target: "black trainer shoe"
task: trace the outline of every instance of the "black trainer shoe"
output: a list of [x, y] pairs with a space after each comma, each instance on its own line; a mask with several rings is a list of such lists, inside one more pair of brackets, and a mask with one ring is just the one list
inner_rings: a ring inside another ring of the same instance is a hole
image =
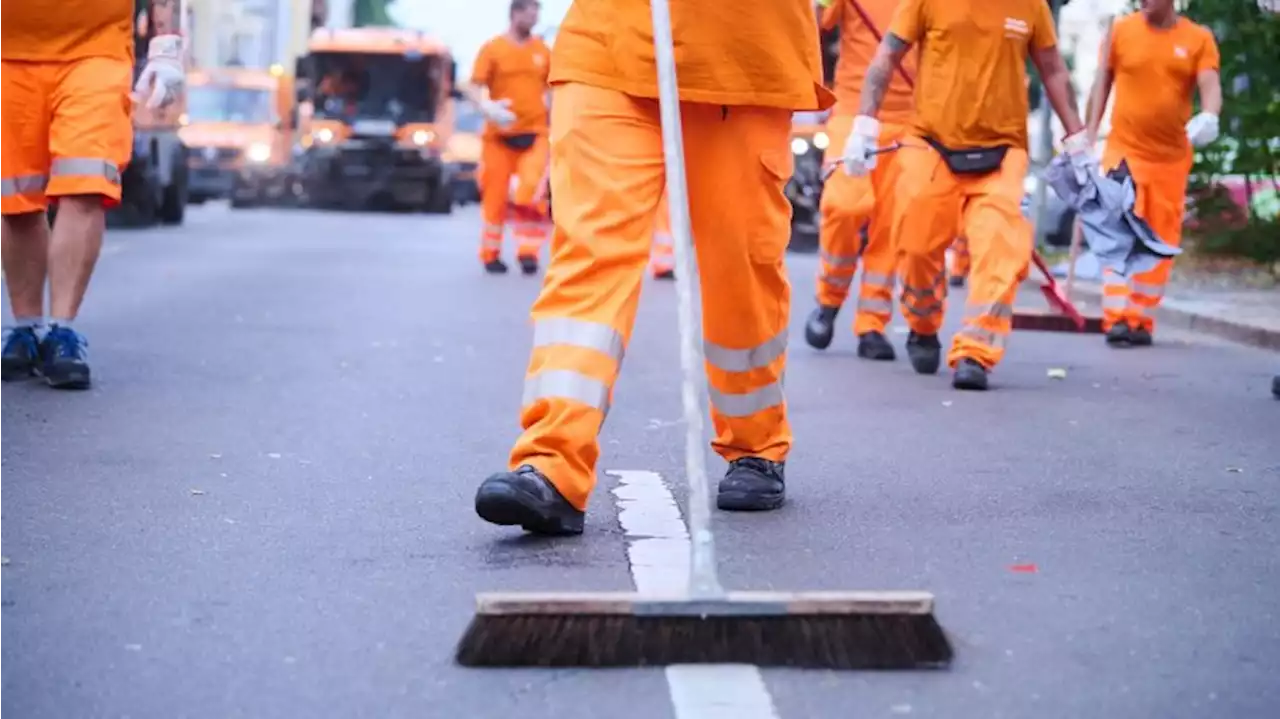
[[537, 273], [539, 268], [539, 262], [537, 257], [522, 256], [517, 258], [524, 275], [532, 275]]
[[892, 361], [896, 359], [896, 353], [891, 344], [880, 331], [870, 331], [860, 335], [857, 350], [857, 356], [867, 359], [881, 361]]
[[929, 375], [938, 373], [941, 363], [941, 346], [936, 334], [932, 335], [923, 335], [911, 332], [906, 343], [907, 353], [912, 366], [917, 373]]
[[500, 259], [494, 259], [484, 264], [484, 270], [490, 274], [506, 274], [508, 271], [508, 265]]
[[39, 360], [39, 349], [40, 341], [32, 327], [18, 327], [9, 331], [4, 338], [1, 364], [2, 370], [2, 380], [6, 382], [27, 378], [35, 374]]
[[976, 390], [980, 391], [988, 389], [988, 372], [985, 367], [975, 360], [968, 358], [963, 358], [958, 361], [953, 374], [953, 388], [963, 390]]
[[542, 473], [527, 464], [514, 471], [495, 474], [486, 479], [478, 489], [475, 499], [475, 510], [482, 519], [496, 525], [509, 526], [519, 525], [529, 533], [557, 536], [582, 534], [584, 526], [584, 513], [569, 503]]
[[91, 384], [91, 374], [87, 359], [87, 341], [74, 329], [53, 325], [39, 345], [40, 363], [39, 372], [50, 386], [57, 389], [69, 389], [80, 390], [89, 388]]
[[1121, 322], [1117, 322], [1105, 333], [1105, 341], [1107, 345], [1114, 347], [1126, 347], [1131, 345], [1132, 341], [1132, 330], [1127, 323]]
[[675, 274], [673, 269], [667, 269], [655, 273], [653, 278], [660, 280], [675, 280]]
[[1148, 347], [1153, 345], [1153, 336], [1149, 329], [1142, 327], [1132, 328], [1130, 333], [1130, 337], [1129, 341], [1132, 346], [1139, 347]]
[[730, 463], [728, 471], [718, 486], [717, 507], [722, 510], [733, 511], [765, 511], [780, 508], [785, 501], [785, 465], [756, 457], [744, 457]]
[[948, 279], [949, 286], [953, 288], [963, 288], [966, 283], [966, 277], [963, 275], [951, 275]]
[[805, 338], [808, 344], [814, 348], [822, 350], [830, 346], [833, 340], [835, 328], [834, 323], [840, 308], [819, 305], [810, 315], [806, 322], [805, 329]]

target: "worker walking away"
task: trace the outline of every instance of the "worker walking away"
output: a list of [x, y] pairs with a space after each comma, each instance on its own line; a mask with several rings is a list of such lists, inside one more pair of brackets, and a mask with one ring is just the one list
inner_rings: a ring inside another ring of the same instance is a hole
[[897, 157], [901, 174], [895, 206], [894, 237], [903, 276], [902, 311], [910, 327], [907, 349], [913, 368], [920, 374], [936, 374], [941, 363], [941, 346], [937, 336], [942, 324], [946, 289], [945, 252], [961, 228], [973, 258], [962, 329], [954, 338], [948, 356], [956, 389], [987, 389], [988, 375], [1004, 355], [1017, 288], [1029, 265], [1033, 230], [1019, 208], [1028, 165], [1027, 136], [1028, 97], [1024, 89], [1027, 55], [1038, 70], [1050, 102], [1068, 133], [1063, 145], [1078, 172], [1096, 172], [1096, 160], [1073, 102], [1068, 72], [1056, 46], [1056, 35], [1049, 4], [1041, 0], [903, 0], [864, 81], [859, 111], [844, 150], [845, 170], [859, 176], [874, 170], [883, 124], [877, 119], [896, 65], [916, 43], [922, 45], [915, 100], [916, 120]]
[[948, 273], [949, 285], [954, 288], [964, 288], [971, 266], [971, 260], [967, 239], [962, 235], [955, 239], [950, 248], [948, 262]]
[[[61, 0], [55, 3], [26, 0], [4, 4], [0, 10], [3, 107], [0, 117], [3, 151], [0, 157], [3, 266], [14, 318], [3, 341], [3, 380], [40, 375], [54, 388], [85, 389], [92, 384], [86, 342], [75, 323], [102, 244], [106, 209], [120, 203], [120, 178], [132, 152], [131, 88], [133, 84], [134, 0]], [[139, 100], [154, 108], [173, 103], [186, 77], [177, 23], [181, 10], [178, 0], [157, 0], [151, 4], [149, 58], [136, 86]], [[50, 298], [48, 330], [42, 336], [46, 279]], [[51, 230], [46, 210], [53, 201], [59, 212]]]
[[537, 194], [548, 165], [548, 106], [547, 85], [550, 51], [545, 42], [531, 33], [538, 20], [540, 5], [536, 0], [512, 0], [509, 9], [509, 30], [485, 43], [477, 54], [470, 82], [461, 89], [487, 118], [482, 137], [480, 172], [482, 224], [480, 258], [487, 273], [504, 274], [509, 269], [501, 257], [505, 229], [509, 220], [517, 243], [517, 258], [525, 275], [537, 273], [539, 253], [550, 231], [545, 204]]
[[660, 202], [655, 218], [652, 253], [650, 264], [650, 272], [655, 279], [668, 280], [674, 280], [674, 241], [671, 229], [667, 198], [665, 193]]
[[[1104, 46], [1094, 96], [1090, 104], [1090, 130], [1095, 136], [1106, 104], [1114, 86], [1115, 101], [1102, 165], [1108, 171], [1125, 161], [1137, 188], [1136, 212], [1166, 244], [1180, 246], [1188, 178], [1193, 162], [1193, 149], [1217, 140], [1222, 99], [1219, 74], [1219, 50], [1211, 31], [1178, 14], [1172, 0], [1145, 0], [1140, 11], [1116, 19]], [[1154, 269], [1126, 278], [1107, 269], [1102, 280], [1105, 340], [1111, 346], [1151, 346], [1154, 315], [1164, 293], [1173, 261], [1165, 258]], [[1201, 111], [1192, 117], [1192, 97], [1198, 88]]]
[[[476, 494], [476, 512], [487, 521], [547, 534], [580, 534], [600, 451], [597, 435], [612, 403], [615, 380], [631, 334], [651, 248], [653, 221], [665, 190], [664, 159], [649, 3], [645, 0], [574, 0], [555, 42], [552, 74], [551, 187], [555, 208], [550, 264], [542, 290], [531, 311], [534, 329], [521, 413], [523, 431], [510, 454], [508, 470], [485, 479]], [[793, 111], [826, 109], [834, 99], [822, 85], [816, 21], [811, 0], [776, 0], [764, 3], [671, 3], [694, 245], [703, 302], [702, 313], [715, 451], [730, 464], [717, 492], [717, 506], [726, 510], [771, 510], [784, 504], [784, 464], [793, 442], [783, 390], [791, 293], [783, 259], [789, 241], [791, 208], [783, 189], [794, 168], [790, 145]]]
[[[806, 323], [805, 340], [816, 349], [825, 349], [833, 340], [835, 318], [848, 295], [861, 257], [862, 273], [852, 331], [858, 338], [857, 355], [866, 359], [892, 361], [896, 353], [884, 333], [892, 313], [893, 292], [896, 285], [895, 252], [892, 242], [892, 207], [900, 164], [895, 156], [889, 154], [866, 177], [835, 173], [825, 182], [821, 202], [820, 261], [816, 307]], [[823, 30], [839, 28], [840, 46], [834, 79], [837, 102], [827, 126], [829, 137], [847, 138], [854, 120], [867, 69], [876, 51], [878, 34], [888, 27], [900, 0], [830, 0], [820, 16]], [[897, 71], [890, 80], [880, 112], [880, 146], [887, 146], [902, 139], [912, 122], [913, 101], [911, 88]], [[916, 70], [915, 53], [904, 56], [904, 72], [914, 78]], [[859, 10], [866, 12], [874, 28], [868, 27]]]

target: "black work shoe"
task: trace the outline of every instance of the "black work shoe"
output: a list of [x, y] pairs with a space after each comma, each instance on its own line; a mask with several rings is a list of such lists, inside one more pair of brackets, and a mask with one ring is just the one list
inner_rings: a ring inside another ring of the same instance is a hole
[[484, 270], [490, 274], [506, 274], [508, 271], [508, 265], [500, 259], [494, 259], [484, 264]]
[[975, 360], [968, 358], [961, 358], [955, 368], [952, 382], [953, 388], [963, 390], [988, 390], [988, 372], [985, 367]]
[[40, 362], [39, 372], [50, 386], [56, 389], [72, 389], [76, 390], [89, 389], [91, 382], [91, 374], [87, 359], [87, 341], [73, 329], [54, 324], [39, 345]]
[[522, 256], [518, 258], [522, 273], [525, 275], [532, 275], [537, 273], [539, 268], [539, 262], [537, 257]]
[[730, 463], [728, 471], [718, 486], [717, 508], [728, 511], [763, 511], [776, 509], [782, 506], [785, 500], [785, 489], [784, 464], [756, 457], [744, 457]]
[[1132, 346], [1139, 347], [1145, 347], [1152, 346], [1153, 342], [1152, 332], [1148, 329], [1143, 327], [1133, 328], [1130, 332], [1130, 337], [1129, 341]]
[[857, 350], [857, 356], [862, 358], [880, 361], [891, 361], [896, 359], [896, 353], [891, 344], [880, 331], [870, 331], [860, 335]]
[[542, 473], [528, 465], [524, 465], [514, 471], [495, 474], [486, 479], [478, 489], [475, 499], [475, 510], [482, 519], [493, 524], [507, 526], [519, 525], [529, 533], [547, 535], [577, 535], [584, 531], [584, 513], [569, 503]]
[[953, 288], [963, 288], [966, 283], [966, 277], [963, 275], [951, 275], [948, 279], [949, 286]]
[[805, 337], [808, 344], [813, 348], [823, 350], [830, 346], [834, 335], [834, 322], [839, 311], [839, 306], [834, 307], [819, 305], [810, 315], [806, 322], [805, 329]]
[[936, 334], [932, 335], [923, 335], [911, 332], [906, 343], [907, 353], [913, 369], [920, 374], [937, 374], [941, 364], [941, 346]]
[[674, 280], [675, 274], [673, 269], [667, 269], [655, 273], [653, 278], [660, 280]]
[[4, 338], [1, 364], [2, 370], [2, 380], [6, 382], [22, 379], [32, 376], [36, 371], [39, 360], [39, 349], [40, 341], [32, 327], [17, 327], [8, 332]]
[[1129, 346], [1132, 342], [1132, 331], [1128, 324], [1123, 322], [1119, 322], [1115, 324], [1106, 332], [1105, 339], [1106, 344], [1113, 347], [1124, 347]]

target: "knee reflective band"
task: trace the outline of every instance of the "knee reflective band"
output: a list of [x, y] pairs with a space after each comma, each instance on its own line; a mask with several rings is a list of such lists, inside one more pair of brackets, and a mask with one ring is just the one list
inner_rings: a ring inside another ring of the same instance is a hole
[[[747, 349], [729, 349], [707, 341], [703, 343], [707, 363], [725, 372], [742, 373], [765, 368], [785, 354], [788, 340], [788, 333], [785, 329], [773, 338], [757, 346]], [[783, 403], [784, 397], [781, 381], [773, 381], [753, 391], [738, 394], [725, 392], [713, 387], [708, 388], [713, 409], [726, 417], [736, 418], [747, 417]]]

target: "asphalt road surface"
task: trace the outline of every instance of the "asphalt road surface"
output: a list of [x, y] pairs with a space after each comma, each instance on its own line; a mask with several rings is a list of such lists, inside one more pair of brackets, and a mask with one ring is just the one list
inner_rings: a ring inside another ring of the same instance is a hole
[[725, 582], [736, 589], [931, 589], [959, 654], [951, 670], [921, 673], [829, 673], [722, 667], [705, 670], [463, 670], [450, 659], [479, 590], [626, 589], [679, 577], [685, 538], [670, 502], [684, 503], [674, 287], [651, 283], [605, 435], [602, 478], [582, 538], [539, 542], [480, 522], [470, 505], [476, 483], [502, 466], [514, 437], [537, 278], [482, 275], [475, 257], [479, 219], [473, 206], [446, 217], [207, 208], [193, 211], [184, 228], [112, 233], [80, 325], [90, 339], [96, 387], [86, 394], [57, 393], [33, 382], [3, 389], [3, 712], [26, 719], [384, 717], [565, 719], [1110, 718], [1280, 717], [1280, 405], [1268, 393], [1280, 356], [1193, 336], [1163, 333], [1152, 350], [1108, 351], [1099, 338], [1019, 332], [989, 394], [956, 393], [946, 377], [917, 378], [905, 363], [872, 364], [856, 359], [847, 329], [825, 354], [805, 347], [799, 329], [812, 295], [813, 256], [791, 258], [797, 299], [788, 386], [798, 444], [788, 468], [790, 503], [777, 514], [716, 516]]

